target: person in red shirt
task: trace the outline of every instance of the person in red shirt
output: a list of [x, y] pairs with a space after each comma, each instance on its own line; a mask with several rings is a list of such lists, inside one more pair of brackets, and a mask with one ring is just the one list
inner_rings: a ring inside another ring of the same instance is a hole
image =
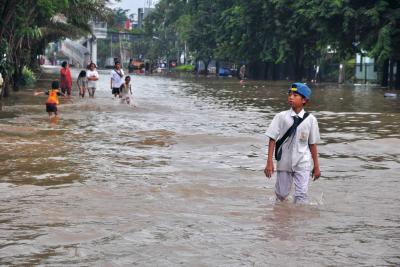
[[69, 97], [71, 95], [72, 87], [72, 79], [70, 70], [69, 65], [66, 61], [63, 61], [61, 66], [62, 66], [61, 70], [60, 71], [60, 79], [61, 83], [60, 85], [62, 93], [66, 93]]

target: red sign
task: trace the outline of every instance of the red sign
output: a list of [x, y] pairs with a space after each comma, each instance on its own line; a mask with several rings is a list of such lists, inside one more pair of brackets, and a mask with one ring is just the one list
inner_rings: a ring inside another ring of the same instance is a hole
[[131, 30], [132, 28], [132, 23], [128, 18], [125, 22], [124, 29]]

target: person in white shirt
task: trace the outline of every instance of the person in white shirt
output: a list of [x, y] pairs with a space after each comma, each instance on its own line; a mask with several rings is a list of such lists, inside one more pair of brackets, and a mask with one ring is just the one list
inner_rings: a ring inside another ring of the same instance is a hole
[[110, 86], [113, 94], [115, 98], [116, 97], [120, 95], [120, 88], [124, 83], [124, 73], [122, 69], [121, 68], [120, 62], [116, 61], [114, 67], [114, 68], [111, 72], [111, 81]]
[[291, 109], [276, 114], [265, 134], [269, 137], [268, 153], [268, 157], [264, 171], [265, 175], [270, 178], [274, 172], [273, 155], [275, 150], [275, 156], [277, 160], [277, 178], [275, 186], [275, 192], [278, 200], [283, 201], [288, 197], [293, 181], [295, 186], [294, 203], [305, 203], [307, 200], [308, 185], [311, 172], [315, 181], [321, 176], [317, 150], [317, 143], [320, 138], [318, 123], [316, 118], [311, 114], [306, 113], [303, 108], [309, 100], [311, 96], [311, 89], [306, 85], [302, 83], [294, 83], [289, 90], [288, 97], [288, 102]]
[[90, 95], [88, 96], [93, 98], [97, 87], [97, 80], [99, 79], [99, 75], [96, 69], [96, 64], [95, 64], [92, 62], [91, 62], [86, 73], [87, 78], [88, 82], [87, 89], [89, 94]]

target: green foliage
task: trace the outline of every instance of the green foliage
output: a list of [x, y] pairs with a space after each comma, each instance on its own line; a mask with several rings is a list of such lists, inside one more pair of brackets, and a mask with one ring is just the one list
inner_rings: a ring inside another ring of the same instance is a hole
[[151, 13], [145, 20], [145, 33], [148, 37], [148, 44], [150, 47], [147, 52], [146, 57], [153, 60], [160, 59], [168, 60], [169, 59], [176, 59], [183, 51], [189, 35], [190, 21], [190, 16], [185, 13], [187, 8], [186, 1], [174, 0], [161, 0], [157, 5], [156, 10]]
[[376, 44], [373, 47], [372, 52], [371, 50], [371, 55], [377, 59], [377, 62], [382, 62], [390, 57], [392, 53], [391, 35], [390, 28], [387, 24], [386, 26], [385, 26], [379, 30], [379, 32]]
[[144, 30], [142, 29], [132, 28], [134, 29], [132, 29], [128, 31], [130, 34], [137, 35], [142, 35], [144, 34]]
[[[282, 0], [192, 0], [188, 1], [170, 0], [160, 0], [154, 12], [146, 25], [146, 33], [150, 36], [159, 36], [164, 49], [159, 49], [158, 54], [167, 54], [186, 43], [195, 57], [206, 61], [213, 58], [237, 62], [241, 61], [252, 62], [266, 62], [274, 64], [289, 63], [300, 76], [303, 69], [320, 61], [325, 57], [332, 57], [328, 52], [328, 46], [335, 51], [335, 57], [339, 60], [346, 60], [361, 51], [367, 51], [380, 62], [389, 59], [400, 60], [400, 22], [400, 2], [392, 0], [364, 1], [330, 0], [300, 0], [296, 1]], [[159, 45], [157, 42], [151, 42], [154, 52]], [[178, 34], [172, 36], [173, 31]]]
[[124, 27], [125, 22], [128, 18], [128, 11], [130, 10], [119, 8], [114, 8], [113, 11], [112, 16], [109, 17], [108, 22], [108, 27], [117, 31], [123, 29]]
[[22, 76], [22, 80], [24, 85], [28, 85], [29, 86], [33, 85], [36, 81], [36, 77], [33, 71], [26, 66], [23, 67]]
[[178, 66], [175, 68], [173, 70], [185, 72], [192, 72], [194, 71], [194, 67], [191, 65], [181, 65], [179, 66]]
[[190, 31], [192, 17], [190, 15], [186, 14], [179, 16], [179, 18], [175, 21], [175, 25], [174, 26], [177, 31], [178, 34], [181, 42], [183, 41], [187, 41], [189, 37], [189, 29]]
[[3, 57], [3, 55], [7, 55], [8, 48], [8, 44], [5, 39], [1, 39], [3, 40], [0, 40], [0, 73], [7, 75], [11, 71], [11, 67], [9, 62], [7, 59], [7, 57]]
[[220, 22], [221, 27], [218, 28], [217, 39], [217, 43], [216, 56], [222, 59], [227, 59], [231, 60], [238, 61], [242, 58], [246, 51], [243, 51], [244, 45], [246, 41], [248, 36], [244, 31], [246, 27], [245, 20], [241, 19], [244, 17], [244, 7], [237, 5], [235, 5], [222, 12]]
[[31, 0], [15, 0], [11, 1], [0, 1], [0, 10], [2, 14], [0, 18], [0, 53], [2, 56], [0, 66], [0, 71], [7, 76], [7, 81], [8, 85], [13, 85], [16, 91], [22, 75], [28, 75], [25, 82], [29, 82], [33, 79], [28, 70], [24, 70], [24, 66], [34, 67], [37, 63], [36, 54], [43, 54], [47, 43], [67, 37], [75, 37], [88, 35], [90, 32], [89, 21], [93, 18], [105, 18], [110, 14], [109, 9], [105, 6], [110, 2], [107, 0], [76, 0], [72, 1], [64, 0], [39, 0], [35, 1]]

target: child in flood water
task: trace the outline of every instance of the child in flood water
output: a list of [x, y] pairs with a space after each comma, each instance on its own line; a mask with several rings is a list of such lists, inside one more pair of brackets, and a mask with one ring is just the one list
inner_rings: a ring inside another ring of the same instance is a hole
[[77, 79], [77, 84], [79, 92], [79, 97], [80, 95], [83, 99], [84, 98], [86, 90], [88, 87], [88, 78], [86, 76], [86, 72], [87, 71], [83, 70], [79, 73], [79, 75]]
[[92, 61], [89, 65], [89, 67], [86, 73], [87, 73], [88, 85], [88, 89], [89, 97], [94, 98], [94, 96], [97, 86], [97, 80], [99, 79], [99, 75], [96, 69], [98, 67]]
[[125, 78], [125, 82], [122, 86], [121, 84], [120, 93], [121, 103], [126, 103], [129, 105], [131, 101], [131, 97], [132, 93], [131, 84], [130, 85], [131, 78], [130, 76], [126, 76]]
[[59, 100], [58, 96], [62, 95], [65, 96], [65, 94], [60, 92], [59, 89], [59, 82], [57, 81], [53, 81], [51, 87], [51, 89], [46, 92], [35, 92], [34, 94], [35, 96], [44, 94], [48, 95], [48, 97], [46, 103], [46, 113], [47, 111], [50, 119], [53, 112], [55, 117], [59, 116], [58, 115], [58, 110]]
[[291, 108], [276, 114], [265, 134], [269, 137], [268, 156], [264, 173], [269, 179], [274, 172], [273, 155], [275, 150], [275, 157], [277, 161], [277, 178], [275, 186], [275, 192], [278, 200], [283, 201], [287, 198], [290, 192], [293, 181], [295, 186], [294, 203], [305, 203], [307, 199], [308, 184], [310, 177], [310, 171], [315, 181], [320, 177], [320, 170], [316, 143], [319, 141], [320, 137], [317, 119], [311, 114], [304, 111], [304, 107], [310, 99], [311, 95], [311, 89], [306, 85], [302, 83], [293, 83], [288, 92], [288, 103]]

